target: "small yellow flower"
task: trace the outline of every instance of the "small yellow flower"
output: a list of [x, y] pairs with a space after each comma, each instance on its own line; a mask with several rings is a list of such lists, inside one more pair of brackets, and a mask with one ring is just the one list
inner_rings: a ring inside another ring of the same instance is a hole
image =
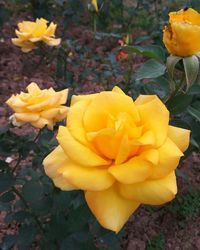
[[43, 42], [50, 46], [57, 46], [60, 44], [61, 40], [60, 38], [54, 38], [55, 36], [55, 32], [57, 25], [52, 22], [51, 22], [49, 26], [47, 26], [48, 21], [42, 18], [38, 19], [37, 18], [35, 22], [29, 21], [24, 21], [20, 23], [18, 23], [18, 29], [20, 30], [15, 30], [17, 37], [12, 39], [12, 43], [17, 46], [21, 47], [22, 52], [28, 52], [32, 50], [33, 49], [37, 48], [37, 43], [39, 42]]
[[181, 10], [177, 12], [173, 12], [169, 13], [169, 25], [164, 27], [163, 34], [163, 41], [167, 49], [170, 54], [185, 57], [193, 55], [200, 51], [200, 14], [196, 11], [191, 8], [186, 8], [188, 9], [181, 9]]
[[106, 91], [96, 94], [81, 96], [73, 96], [72, 101], [67, 118], [67, 126], [60, 126], [57, 138], [60, 145], [44, 159], [44, 164], [45, 172], [53, 180], [55, 185], [63, 190], [69, 191], [75, 189], [80, 189], [84, 191], [87, 204], [101, 225], [106, 228], [118, 232], [132, 213], [137, 209], [140, 204], [160, 205], [172, 200], [175, 196], [177, 192], [175, 170], [183, 153], [187, 149], [189, 142], [189, 130], [175, 127], [169, 125], [169, 113], [164, 104], [155, 95], [139, 96], [135, 102], [128, 96], [123, 93], [121, 89], [116, 87], [111, 91]]
[[21, 93], [16, 95], [12, 95], [6, 102], [15, 112], [12, 118], [15, 123], [22, 125], [26, 123], [31, 123], [33, 127], [39, 128], [43, 128], [46, 124], [49, 129], [53, 130], [54, 122], [62, 120], [66, 118], [68, 107], [61, 105], [66, 103], [68, 93], [67, 89], [57, 92], [56, 92], [51, 88], [42, 90], [38, 87], [36, 83], [33, 82], [27, 86], [28, 93], [21, 92]]

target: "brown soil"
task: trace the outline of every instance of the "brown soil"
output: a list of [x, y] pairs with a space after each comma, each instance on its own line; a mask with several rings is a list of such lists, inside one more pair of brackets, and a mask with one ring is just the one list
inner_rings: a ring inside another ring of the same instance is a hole
[[[146, 249], [147, 245], [151, 242], [152, 237], [158, 234], [163, 234], [165, 241], [163, 248], [165, 250], [196, 250], [200, 249], [200, 220], [199, 213], [194, 217], [181, 220], [166, 208], [171, 205], [167, 203], [164, 207], [156, 208], [153, 213], [148, 207], [142, 206], [138, 210], [130, 219], [126, 227], [126, 235], [123, 241], [123, 248], [127, 250], [141, 250]], [[33, 65], [26, 65], [30, 60], [33, 64], [37, 65], [39, 58], [32, 53], [24, 54], [17, 48], [11, 44], [10, 39], [14, 33], [14, 26], [10, 27], [10, 23], [6, 23], [2, 30], [3, 37], [0, 42], [0, 121], [0, 125], [8, 123], [8, 118], [11, 114], [11, 110], [7, 106], [5, 102], [11, 95], [25, 89], [26, 86], [32, 81], [37, 82], [42, 87], [46, 87], [55, 86], [55, 81], [50, 75], [50, 70], [48, 66], [42, 65], [36, 69], [31, 71]], [[199, 167], [200, 159], [198, 155], [195, 154], [182, 163], [181, 169], [189, 178], [189, 182], [187, 182], [182, 178], [178, 178], [179, 194], [177, 195], [187, 193], [190, 188], [197, 189], [200, 183], [200, 171]], [[8, 225], [4, 224], [3, 219], [6, 213], [0, 213], [0, 234], [12, 234], [15, 229], [15, 225]], [[86, 92], [101, 90], [101, 87], [97, 86], [96, 89], [92, 85], [87, 83], [83, 86], [82, 90]], [[28, 126], [25, 129], [23, 127], [23, 133], [27, 133], [32, 129]], [[70, 36], [77, 36], [75, 30]], [[84, 32], [82, 32], [83, 37], [81, 38], [84, 40]]]

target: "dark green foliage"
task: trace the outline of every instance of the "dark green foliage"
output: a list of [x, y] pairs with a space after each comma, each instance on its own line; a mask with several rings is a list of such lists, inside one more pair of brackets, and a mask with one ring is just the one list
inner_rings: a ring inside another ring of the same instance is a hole
[[185, 219], [195, 217], [199, 215], [200, 211], [200, 190], [193, 190], [186, 194], [179, 195], [169, 207], [169, 210], [177, 216], [183, 219]]
[[156, 234], [158, 235], [155, 235], [151, 238], [149, 243], [147, 245], [146, 250], [162, 250], [164, 248], [165, 240], [164, 235], [160, 234]]

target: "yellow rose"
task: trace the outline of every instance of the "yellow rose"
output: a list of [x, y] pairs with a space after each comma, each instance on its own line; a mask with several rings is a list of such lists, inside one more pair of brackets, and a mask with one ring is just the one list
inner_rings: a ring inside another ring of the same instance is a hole
[[44, 159], [44, 166], [46, 174], [52, 179], [55, 185], [63, 190], [67, 190], [80, 189], [85, 191], [85, 196], [87, 204], [101, 225], [106, 228], [117, 232], [120, 230], [129, 217], [138, 207], [141, 203], [145, 204], [158, 205], [171, 201], [175, 196], [177, 192], [176, 178], [174, 172], [179, 162], [181, 156], [188, 146], [189, 142], [189, 130], [187, 130], [169, 125], [169, 113], [164, 104], [155, 95], [139, 96], [134, 103], [130, 97], [126, 95], [116, 86], [112, 91], [107, 91], [96, 94], [81, 96], [73, 96], [72, 100], [72, 104], [68, 111], [67, 122], [67, 126], [60, 126], [57, 138], [60, 145]]
[[15, 122], [19, 124], [30, 123], [37, 128], [43, 128], [46, 124], [49, 129], [53, 130], [54, 122], [62, 120], [66, 118], [68, 107], [61, 105], [66, 103], [68, 93], [67, 89], [57, 92], [56, 92], [51, 88], [42, 90], [38, 87], [36, 83], [33, 82], [27, 86], [28, 93], [21, 92], [21, 93], [16, 95], [12, 95], [6, 102], [15, 112], [13, 116]]
[[173, 12], [169, 13], [169, 25], [164, 27], [163, 34], [163, 41], [169, 53], [175, 55], [184, 57], [193, 55], [200, 51], [200, 14], [191, 8], [187, 8], [189, 9], [181, 9], [181, 10], [177, 12]]
[[42, 42], [43, 42], [50, 46], [57, 46], [60, 44], [61, 40], [60, 38], [56, 39], [53, 37], [55, 37], [55, 33], [56, 27], [57, 25], [52, 22], [51, 22], [49, 26], [47, 26], [48, 21], [42, 18], [38, 19], [37, 18], [35, 22], [29, 21], [24, 21], [20, 23], [18, 23], [18, 29], [20, 30], [15, 30], [17, 37], [12, 39], [12, 43], [17, 46], [21, 47], [22, 52], [28, 52], [35, 48], [37, 48], [37, 44], [35, 43]]

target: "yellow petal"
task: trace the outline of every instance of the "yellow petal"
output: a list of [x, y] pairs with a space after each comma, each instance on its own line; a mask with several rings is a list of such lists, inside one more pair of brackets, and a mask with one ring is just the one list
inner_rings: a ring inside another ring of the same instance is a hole
[[188, 147], [190, 142], [190, 130], [185, 129], [172, 126], [169, 126], [168, 131], [168, 136], [179, 148], [183, 153]]
[[75, 163], [69, 160], [68, 163], [58, 170], [58, 172], [62, 174], [65, 179], [74, 186], [82, 190], [95, 191], [99, 191], [104, 190], [108, 188], [113, 184], [115, 180], [110, 173], [108, 173], [107, 169], [95, 168], [90, 168], [78, 165]]
[[156, 179], [162, 178], [167, 175], [174, 170], [175, 170], [179, 163], [180, 157], [184, 155], [183, 154], [173, 141], [171, 141], [168, 137], [167, 139], [163, 145], [159, 148], [157, 149], [159, 154], [159, 161], [157, 165], [155, 166], [154, 166], [151, 178]]
[[73, 95], [71, 99], [71, 106], [80, 101], [86, 100], [84, 101], [88, 100], [86, 101], [91, 101], [99, 95], [99, 93], [95, 93], [97, 94], [82, 95]]
[[108, 170], [119, 182], [126, 184], [130, 184], [144, 181], [150, 175], [152, 171], [152, 165], [151, 163], [144, 160], [140, 157], [134, 157], [128, 161], [124, 163], [119, 165], [115, 165], [111, 166]]
[[89, 143], [86, 138], [85, 131], [83, 124], [83, 116], [88, 105], [88, 101], [81, 101], [76, 103], [69, 108], [67, 120], [67, 126], [69, 130], [73, 137], [81, 143], [85, 145], [89, 146]]
[[182, 9], [181, 10], [174, 12], [170, 12], [169, 15], [170, 19], [170, 23], [177, 22], [187, 22], [187, 21], [195, 25], [200, 25], [200, 14], [198, 12], [191, 8], [186, 9], [188, 10]]
[[93, 191], [88, 191], [85, 193], [85, 197], [88, 205], [92, 212], [99, 222], [104, 228], [109, 229], [118, 233], [126, 222], [132, 213], [138, 208], [139, 204], [139, 203], [134, 201], [128, 200], [120, 196], [116, 187], [112, 185], [112, 187], [106, 190], [97, 192]]
[[112, 90], [112, 92], [114, 92], [125, 95], [125, 93], [117, 86], [115, 86]]
[[135, 103], [136, 104], [139, 111], [142, 122], [144, 126], [147, 131], [149, 130], [153, 132], [156, 139], [156, 146], [158, 146], [162, 145], [165, 140], [167, 136], [168, 130], [169, 117], [169, 113], [167, 109], [157, 96], [152, 95], [148, 96], [140, 95], [137, 99]]
[[156, 165], [158, 164], [159, 160], [159, 153], [157, 149], [150, 149], [146, 150], [140, 153], [140, 155], [144, 160], [148, 161], [153, 164]]
[[40, 116], [36, 113], [35, 114], [33, 113], [16, 113], [15, 116], [16, 119], [24, 122], [31, 122], [36, 121], [38, 120]]
[[117, 156], [116, 157], [115, 161], [115, 165], [118, 165], [127, 160], [127, 159], [129, 155], [131, 150], [129, 141], [128, 136], [124, 136], [121, 141]]
[[53, 109], [46, 110], [40, 113], [41, 117], [48, 119], [55, 119], [57, 115], [59, 112], [59, 108], [51, 108]]
[[57, 25], [52, 22], [51, 22], [45, 33], [45, 37], [46, 35], [48, 37], [49, 35], [49, 37], [54, 36]]
[[91, 166], [99, 166], [106, 165], [110, 164], [110, 161], [102, 158], [90, 149], [86, 147], [80, 143], [71, 135], [67, 127], [60, 126], [59, 129], [58, 133], [57, 138], [61, 146], [67, 155], [71, 159], [78, 164], [90, 167]]
[[53, 130], [53, 125], [54, 125], [52, 120], [50, 120], [40, 117], [37, 121], [33, 122], [31, 122], [32, 126], [37, 127], [35, 128], [40, 128], [40, 129], [46, 126], [47, 124], [47, 127], [51, 130]]
[[43, 37], [43, 41], [50, 46], [57, 46], [61, 43], [61, 39], [59, 38], [55, 39], [53, 38]]
[[91, 101], [91, 102], [86, 111], [84, 117], [84, 123], [85, 129], [89, 132], [97, 131], [106, 127], [108, 114], [114, 116], [112, 117], [117, 117], [118, 113], [122, 112], [126, 113], [132, 117], [133, 121], [139, 121], [139, 115], [134, 103], [132, 99], [128, 96], [124, 95], [114, 92], [109, 91], [105, 91], [100, 93]]
[[60, 98], [59, 103], [61, 104], [65, 104], [67, 101], [68, 93], [68, 89], [64, 89], [64, 90], [57, 92], [60, 94]]
[[174, 171], [162, 179], [152, 180], [148, 180], [140, 183], [130, 184], [132, 185], [119, 184], [119, 189], [122, 196], [128, 199], [132, 199], [139, 202], [144, 204], [155, 205], [160, 205], [170, 201], [174, 198], [177, 192], [176, 176], [175, 175]]
[[73, 186], [68, 182], [66, 178], [65, 178], [61, 175], [52, 179], [55, 186], [59, 188], [64, 191], [69, 191], [78, 189], [77, 187]]
[[30, 94], [37, 95], [41, 93], [41, 89], [39, 87], [35, 82], [31, 82], [26, 88]]
[[58, 169], [66, 165], [68, 159], [60, 146], [58, 146], [44, 159], [43, 163], [45, 172], [49, 177], [53, 179], [55, 185], [63, 190], [69, 190], [76, 189], [76, 187], [73, 187], [62, 175], [58, 173]]
[[30, 33], [24, 32], [20, 32], [17, 30], [15, 30], [15, 32], [18, 38], [23, 41], [29, 39], [29, 37], [32, 35]]

